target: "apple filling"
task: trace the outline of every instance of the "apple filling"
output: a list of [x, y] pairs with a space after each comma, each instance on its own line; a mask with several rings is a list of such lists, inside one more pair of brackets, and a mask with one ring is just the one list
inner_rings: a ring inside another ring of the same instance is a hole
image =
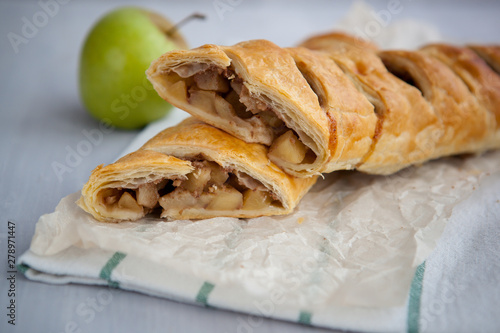
[[253, 96], [250, 92], [242, 79], [230, 68], [224, 69], [208, 64], [195, 63], [175, 67], [168, 73], [169, 93], [182, 102], [192, 105], [196, 109], [204, 111], [206, 117], [218, 117], [226, 120], [231, 128], [238, 128], [238, 132], [244, 134], [245, 141], [258, 142], [270, 146], [269, 157], [274, 161], [280, 161], [291, 164], [312, 163], [316, 157], [313, 151], [304, 144], [295, 131], [287, 128], [279, 113], [275, 111], [270, 100], [263, 96]]
[[128, 187], [106, 188], [99, 193], [101, 206], [116, 219], [127, 220], [133, 220], [138, 219], [153, 211], [161, 211], [161, 218], [182, 218], [183, 212], [188, 211], [194, 212], [202, 210], [209, 210], [221, 215], [225, 212], [243, 210], [251, 211], [256, 210], [262, 211], [271, 206], [278, 208], [282, 206], [279, 200], [261, 183], [241, 171], [224, 169], [215, 162], [207, 161], [195, 161], [191, 163], [196, 169], [184, 177], [178, 177], [174, 179], [168, 179], [158, 180]]

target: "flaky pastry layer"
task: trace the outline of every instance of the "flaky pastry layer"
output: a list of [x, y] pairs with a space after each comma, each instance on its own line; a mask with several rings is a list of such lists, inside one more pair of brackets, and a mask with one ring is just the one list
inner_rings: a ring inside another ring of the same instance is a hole
[[139, 219], [150, 213], [168, 219], [199, 219], [223, 216], [245, 218], [272, 215], [289, 214], [295, 207], [301, 198], [316, 181], [316, 177], [306, 178], [296, 178], [287, 174], [267, 159], [265, 147], [259, 144], [248, 144], [220, 130], [191, 118], [174, 127], [162, 131], [138, 150], [109, 165], [96, 167], [83, 189], [78, 205], [98, 220], [108, 222], [116, 222]]

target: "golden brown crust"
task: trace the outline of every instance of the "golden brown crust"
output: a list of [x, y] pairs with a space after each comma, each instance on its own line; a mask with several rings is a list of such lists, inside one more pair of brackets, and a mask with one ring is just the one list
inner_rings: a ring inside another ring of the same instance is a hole
[[321, 106], [330, 121], [329, 159], [321, 171], [328, 172], [341, 169], [351, 169], [355, 167], [370, 148], [374, 134], [377, 118], [372, 104], [358, 91], [354, 85], [328, 55], [303, 48], [291, 48], [287, 50], [294, 59], [298, 68], [318, 97]]
[[390, 70], [400, 76], [410, 76], [416, 86], [421, 90], [424, 97], [429, 103], [442, 124], [443, 134], [437, 141], [435, 152], [428, 158], [433, 158], [455, 154], [470, 152], [480, 152], [486, 149], [487, 140], [491, 135], [492, 128], [491, 115], [488, 111], [481, 107], [474, 96], [470, 92], [467, 87], [453, 72], [450, 68], [436, 59], [419, 52], [403, 51], [383, 51], [378, 54]]
[[[302, 45], [323, 51], [337, 63], [358, 88], [374, 106], [378, 120], [370, 149], [363, 155], [357, 168], [363, 172], [382, 174], [390, 174], [409, 165], [426, 161], [434, 150], [434, 138], [441, 136], [440, 124], [434, 113], [417, 89], [403, 82], [389, 73], [382, 62], [373, 49], [359, 43], [355, 37], [348, 38], [342, 35], [331, 34], [305, 41]], [[413, 112], [417, 108], [419, 112]]]
[[490, 129], [491, 136], [489, 144], [486, 144], [486, 148], [490, 148], [497, 147], [500, 143], [500, 77], [489, 67], [485, 61], [470, 49], [464, 47], [460, 47], [442, 44], [428, 45], [421, 49], [422, 52], [439, 60], [454, 71], [461, 80], [465, 83], [469, 90], [476, 98], [479, 103], [489, 114], [493, 115], [492, 119], [487, 119], [491, 124], [492, 129]]
[[373, 51], [378, 51], [378, 46], [371, 42], [361, 38], [348, 34], [341, 32], [328, 32], [320, 35], [316, 35], [299, 44], [303, 47], [314, 50], [326, 51], [330, 49], [337, 49], [339, 43], [341, 43], [363, 49]]
[[496, 72], [500, 74], [500, 46], [492, 46], [494, 45], [487, 46], [473, 45], [469, 45], [469, 47], [488, 63], [488, 65], [492, 67]]
[[[285, 173], [266, 158], [267, 148], [259, 144], [248, 144], [218, 129], [191, 118], [174, 127], [169, 128], [161, 132], [145, 144], [141, 149], [122, 158], [116, 162], [105, 167], [99, 166], [92, 173], [87, 183], [82, 190], [82, 196], [78, 203], [83, 209], [91, 214], [100, 221], [115, 222], [122, 220], [113, 215], [113, 211], [106, 210], [99, 195], [108, 188], [129, 188], [133, 189], [144, 183], [166, 179], [181, 179], [194, 170], [191, 160], [206, 160], [213, 161], [225, 168], [245, 173], [265, 186], [268, 190], [282, 205], [258, 211], [239, 210], [227, 211], [199, 210], [186, 209], [184, 213], [169, 217], [180, 219], [196, 219], [220, 216], [241, 217], [245, 218], [269, 215], [278, 215], [291, 213], [302, 197], [314, 183], [317, 177], [299, 179]], [[127, 219], [133, 220], [144, 216], [145, 212]]]

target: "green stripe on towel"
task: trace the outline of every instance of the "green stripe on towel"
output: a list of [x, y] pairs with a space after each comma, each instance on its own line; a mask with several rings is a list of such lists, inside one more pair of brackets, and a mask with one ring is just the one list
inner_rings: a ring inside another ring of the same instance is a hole
[[407, 329], [408, 333], [418, 333], [419, 331], [420, 308], [423, 282], [423, 280], [425, 269], [425, 261], [420, 265], [418, 266], [413, 279], [410, 290], [408, 306], [407, 323]]
[[25, 274], [28, 269], [30, 269], [30, 267], [24, 264], [19, 264], [16, 266], [17, 270], [17, 271], [22, 272], [20, 273]]
[[210, 283], [205, 281], [201, 288], [200, 289], [196, 297], [196, 302], [203, 304], [204, 306], [208, 306], [208, 297], [210, 293], [211, 293], [215, 286], [214, 285]]
[[118, 265], [126, 256], [126, 254], [119, 252], [115, 252], [112, 256], [106, 263], [101, 270], [99, 276], [100, 278], [105, 280], [108, 281], [108, 285], [112, 287], [117, 288], [119, 287], [119, 283], [111, 280], [111, 276], [112, 272]]
[[301, 324], [307, 325], [311, 325], [311, 320], [312, 314], [309, 312], [305, 311], [301, 311], [299, 315], [298, 322]]

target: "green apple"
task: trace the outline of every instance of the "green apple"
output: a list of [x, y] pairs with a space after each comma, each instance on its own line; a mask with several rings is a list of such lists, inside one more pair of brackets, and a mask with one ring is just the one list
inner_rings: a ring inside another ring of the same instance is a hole
[[172, 106], [159, 97], [146, 77], [145, 72], [153, 60], [169, 50], [188, 47], [178, 32], [171, 32], [172, 25], [160, 15], [136, 7], [125, 7], [112, 11], [99, 20], [87, 36], [80, 58], [79, 78], [80, 92], [83, 103], [92, 116], [120, 128], [129, 129], [139, 128], [165, 115]]

